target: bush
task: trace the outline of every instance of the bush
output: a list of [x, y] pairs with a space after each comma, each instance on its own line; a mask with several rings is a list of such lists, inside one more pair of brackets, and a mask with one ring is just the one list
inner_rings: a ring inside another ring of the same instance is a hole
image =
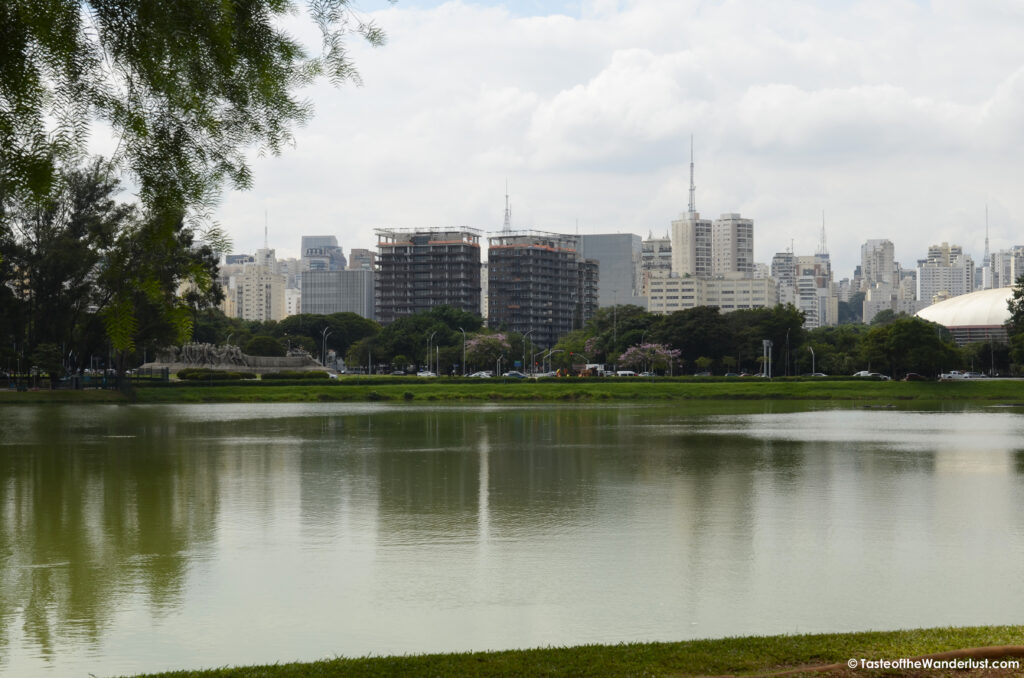
[[265, 335], [259, 335], [252, 338], [245, 346], [244, 351], [247, 355], [271, 357], [282, 357], [286, 355], [285, 347], [276, 338]]
[[328, 373], [324, 371], [293, 371], [285, 371], [266, 373], [261, 376], [262, 380], [299, 380], [328, 379]]
[[183, 380], [197, 380], [214, 381], [252, 379], [256, 379], [257, 375], [251, 372], [246, 372], [218, 370], [207, 368], [187, 368], [177, 372], [178, 379]]

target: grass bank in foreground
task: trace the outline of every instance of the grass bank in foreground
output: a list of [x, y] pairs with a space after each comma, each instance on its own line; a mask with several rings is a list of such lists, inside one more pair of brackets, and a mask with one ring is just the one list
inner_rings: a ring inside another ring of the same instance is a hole
[[345, 379], [310, 383], [204, 383], [176, 382], [154, 385], [137, 385], [130, 397], [115, 391], [0, 391], [0, 403], [89, 402], [192, 403], [227, 402], [345, 402], [504, 401], [567, 402], [725, 400], [829, 400], [881, 405], [918, 402], [973, 401], [995, 404], [1024, 405], [1024, 381], [998, 380], [984, 381], [926, 382], [732, 380], [677, 381], [668, 379], [591, 381], [575, 379], [541, 381], [525, 380], [432, 380], [414, 381], [382, 378], [370, 381]]
[[204, 385], [178, 384], [162, 388], [142, 387], [136, 390], [137, 402], [242, 402], [425, 401], [660, 401], [713, 399], [732, 400], [822, 400], [859, 401], [878, 404], [912, 401], [976, 400], [1010, 404], [1024, 402], [1024, 381], [909, 382], [719, 381], [703, 382], [653, 381], [589, 382], [582, 380], [571, 380], [542, 382], [489, 380], [448, 382], [349, 384], [341, 380], [327, 383], [293, 385]]
[[[343, 658], [313, 662], [151, 674], [164, 677], [231, 678], [357, 677], [454, 676], [491, 677], [546, 676], [667, 676], [762, 675], [797, 668], [847, 662], [850, 658], [897, 660], [964, 648], [984, 646], [1024, 645], [1024, 626], [945, 628], [884, 632], [735, 638], [668, 643], [645, 643], [488, 652], [348, 659]], [[889, 672], [884, 675], [908, 675], [951, 676], [980, 675], [968, 671]], [[883, 675], [882, 671], [859, 669], [843, 673], [860, 676]], [[1004, 675], [1021, 675], [1021, 670]]]

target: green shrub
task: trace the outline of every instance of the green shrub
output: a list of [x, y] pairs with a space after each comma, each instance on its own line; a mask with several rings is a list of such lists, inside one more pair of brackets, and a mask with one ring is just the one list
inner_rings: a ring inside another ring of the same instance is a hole
[[205, 368], [186, 368], [177, 372], [178, 379], [188, 381], [217, 381], [251, 379], [256, 379], [257, 375], [251, 372], [247, 372], [220, 370]]
[[244, 347], [244, 353], [254, 356], [282, 357], [286, 355], [286, 350], [279, 340], [273, 337], [266, 335], [257, 335], [250, 340]]
[[403, 398], [406, 400], [412, 400], [416, 397], [414, 393], [410, 391], [407, 391], [403, 393]]
[[289, 380], [328, 379], [328, 373], [324, 371], [294, 371], [283, 371], [267, 373], [263, 374], [261, 378], [264, 380], [279, 380], [284, 379]]

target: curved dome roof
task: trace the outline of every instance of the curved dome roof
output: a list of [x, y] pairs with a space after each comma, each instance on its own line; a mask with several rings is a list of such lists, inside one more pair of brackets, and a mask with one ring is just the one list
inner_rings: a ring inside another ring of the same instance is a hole
[[979, 291], [954, 297], [929, 306], [918, 312], [915, 316], [949, 327], [1001, 326], [1009, 319], [1010, 315], [1007, 304], [1012, 295], [1012, 287], [999, 288]]

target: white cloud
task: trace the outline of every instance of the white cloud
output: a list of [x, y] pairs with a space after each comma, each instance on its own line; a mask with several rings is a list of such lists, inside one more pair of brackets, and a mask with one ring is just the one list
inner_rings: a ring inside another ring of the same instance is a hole
[[904, 264], [911, 264], [939, 237], [960, 243], [980, 257], [985, 202], [993, 206], [993, 248], [1019, 243], [1024, 199], [1018, 195], [1016, 169], [1024, 101], [1024, 49], [1018, 36], [1019, 10], [999, 3], [876, 1], [824, 4], [792, 0], [770, 3], [651, 0], [585, 2], [578, 15], [518, 16], [499, 6], [479, 6], [465, 0], [426, 8], [398, 5], [373, 15], [391, 38], [382, 50], [350, 45], [365, 82], [364, 88], [320, 86], [309, 91], [318, 117], [296, 135], [297, 146], [282, 157], [256, 160], [254, 191], [229, 196], [219, 214], [241, 249], [253, 249], [262, 242], [263, 211], [270, 210], [272, 239], [281, 251], [296, 253], [300, 234], [335, 232], [346, 247], [373, 246], [373, 227], [466, 224], [490, 230], [500, 227], [505, 179], [510, 178], [518, 223], [541, 228], [602, 230], [663, 233], [669, 221], [685, 208], [689, 134], [696, 135], [698, 205], [706, 215], [738, 210], [755, 219], [756, 255], [763, 261], [793, 240], [806, 252], [816, 245], [822, 208], [827, 214], [831, 249], [841, 275], [850, 275], [864, 237], [891, 237]]

